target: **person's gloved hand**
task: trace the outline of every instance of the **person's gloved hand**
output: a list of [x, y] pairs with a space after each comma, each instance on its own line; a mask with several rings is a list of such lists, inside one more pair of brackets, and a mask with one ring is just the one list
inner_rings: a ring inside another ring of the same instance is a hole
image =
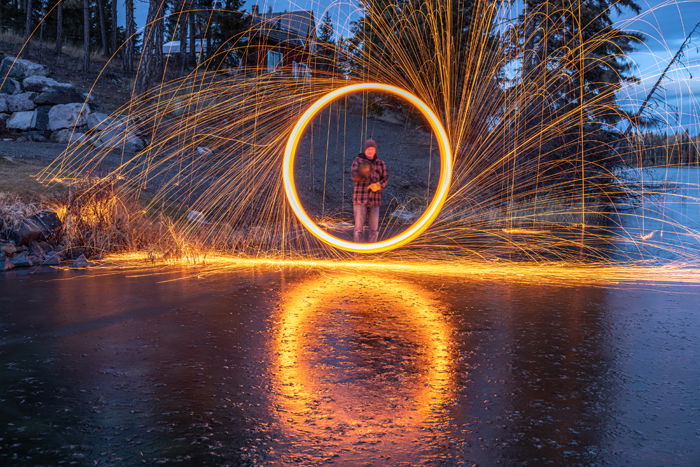
[[372, 192], [376, 192], [382, 189], [381, 185], [380, 184], [375, 182], [375, 183], [370, 184], [368, 187]]
[[361, 177], [365, 178], [369, 176], [370, 175], [371, 167], [367, 164], [363, 164], [359, 167], [359, 171], [358, 171]]

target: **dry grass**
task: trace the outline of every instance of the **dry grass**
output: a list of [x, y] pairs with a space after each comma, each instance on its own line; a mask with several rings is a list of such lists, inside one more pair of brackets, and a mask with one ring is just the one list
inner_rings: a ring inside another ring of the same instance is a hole
[[74, 185], [69, 188], [58, 189], [39, 185], [44, 191], [31, 193], [25, 185], [26, 181], [18, 181], [16, 187], [12, 187], [5, 183], [2, 188], [21, 188], [21, 193], [0, 190], [0, 216], [10, 228], [17, 226], [22, 219], [44, 210], [50, 210], [56, 212], [63, 223], [57, 242], [66, 252], [77, 251], [89, 257], [100, 256], [107, 253], [141, 251], [148, 252], [153, 259], [160, 258], [184, 257], [192, 254], [188, 243], [178, 239], [170, 221], [164, 216], [154, 218], [147, 216], [140, 202], [122, 190], [113, 183], [92, 183], [87, 181], [83, 184]]
[[58, 185], [50, 187], [41, 184], [35, 180], [33, 176], [46, 166], [38, 162], [24, 160], [20, 160], [7, 156], [0, 156], [0, 192], [17, 197], [26, 202], [34, 202], [66, 192], [65, 187]]
[[27, 202], [17, 195], [12, 193], [0, 192], [0, 218], [10, 227], [16, 227], [22, 219], [41, 211], [43, 209], [42, 204], [37, 202], [33, 203]]
[[[18, 51], [25, 44], [25, 38], [22, 36], [9, 31], [0, 32], [0, 41], [8, 44]], [[35, 48], [40, 52], [50, 55], [55, 51], [55, 41], [45, 40], [41, 44], [36, 36], [31, 42], [30, 47], [30, 52]], [[66, 56], [75, 59], [82, 60], [83, 56], [83, 51], [82, 46], [78, 46], [65, 42], [62, 48], [62, 53]], [[98, 63], [104, 64], [106, 61], [105, 57], [97, 51], [91, 51], [91, 61]]]
[[100, 255], [106, 253], [130, 251], [148, 251], [160, 257], [182, 254], [164, 218], [153, 219], [147, 216], [140, 202], [122, 190], [114, 183], [107, 182], [95, 183], [85, 182], [85, 184], [71, 187], [67, 194], [56, 199], [50, 207], [57, 212], [63, 223], [62, 241], [67, 249], [82, 249], [90, 256]]

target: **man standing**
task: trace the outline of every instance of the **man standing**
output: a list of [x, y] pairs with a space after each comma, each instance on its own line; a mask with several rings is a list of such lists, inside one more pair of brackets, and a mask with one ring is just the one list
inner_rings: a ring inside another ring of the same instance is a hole
[[364, 149], [352, 162], [350, 175], [353, 182], [353, 194], [352, 198], [354, 215], [354, 229], [353, 242], [361, 243], [365, 222], [368, 221], [369, 229], [368, 243], [378, 242], [379, 211], [381, 202], [381, 191], [388, 185], [388, 173], [385, 163], [376, 154], [377, 150], [375, 140], [369, 139], [364, 142]]

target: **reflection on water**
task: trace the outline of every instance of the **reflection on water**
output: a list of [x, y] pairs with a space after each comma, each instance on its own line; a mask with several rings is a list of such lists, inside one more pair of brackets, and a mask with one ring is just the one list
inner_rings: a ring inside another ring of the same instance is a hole
[[326, 272], [252, 266], [198, 279], [176, 268], [140, 277], [63, 272], [12, 273], [0, 278], [0, 465], [70, 463], [107, 465], [177, 463], [189, 465], [319, 463], [390, 465], [413, 464], [533, 464], [694, 465], [700, 457], [697, 402], [700, 394], [700, 342], [699, 287], [625, 284], [566, 285], [545, 280], [521, 282], [488, 275], [449, 277], [374, 272]]
[[275, 380], [279, 416], [287, 432], [297, 439], [296, 445], [315, 454], [315, 458], [342, 461], [369, 461], [380, 458], [410, 461], [416, 449], [435, 448], [435, 435], [445, 421], [445, 406], [451, 402], [452, 350], [450, 322], [441, 312], [443, 308], [433, 294], [411, 282], [372, 275], [331, 274], [317, 276], [284, 289], [274, 340]]

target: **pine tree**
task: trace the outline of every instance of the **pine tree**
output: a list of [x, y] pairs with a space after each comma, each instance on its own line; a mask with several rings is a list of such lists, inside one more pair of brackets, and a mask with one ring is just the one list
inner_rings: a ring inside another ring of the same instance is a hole
[[522, 109], [524, 125], [537, 131], [556, 122], [557, 132], [556, 138], [549, 138], [537, 153], [523, 156], [540, 158], [538, 165], [544, 169], [541, 178], [551, 184], [559, 183], [556, 174], [571, 174], [572, 168], [579, 171], [582, 191], [598, 192], [609, 181], [611, 167], [618, 162], [611, 150], [614, 140], [620, 136], [614, 126], [630, 117], [618, 104], [616, 94], [623, 84], [638, 81], [631, 73], [632, 64], [626, 57], [642, 39], [640, 35], [613, 28], [613, 14], [626, 7], [638, 13], [640, 9], [634, 0], [528, 0], [521, 20], [523, 41], [522, 72], [517, 92], [525, 96], [536, 92], [541, 98], [528, 100], [528, 107]]
[[209, 52], [209, 56], [213, 58], [213, 63], [218, 67], [234, 66], [238, 64], [240, 50], [237, 42], [250, 27], [250, 21], [248, 17], [243, 15], [242, 7], [244, 2], [241, 0], [224, 0], [223, 5], [217, 9], [215, 17], [210, 33], [212, 48]]
[[330, 15], [327, 11], [322, 20], [318, 33], [318, 47], [315, 56], [316, 63], [315, 68], [321, 71], [333, 74], [337, 73], [338, 69], [337, 58], [336, 43], [334, 37], [334, 25]]

